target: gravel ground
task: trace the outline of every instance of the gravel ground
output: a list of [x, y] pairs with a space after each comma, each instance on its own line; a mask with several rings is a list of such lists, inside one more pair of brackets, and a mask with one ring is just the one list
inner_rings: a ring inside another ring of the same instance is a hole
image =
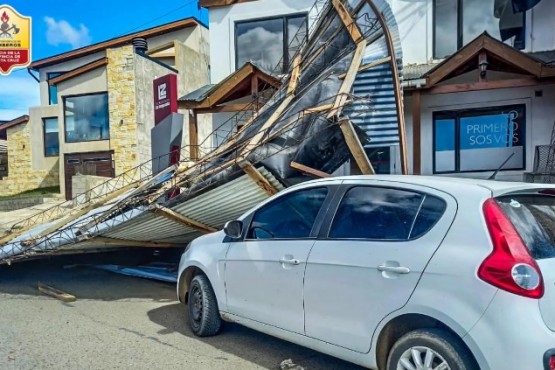
[[[342, 361], [233, 324], [226, 324], [222, 333], [216, 337], [201, 339], [195, 338], [186, 325], [185, 306], [176, 302], [174, 285], [118, 275], [84, 266], [63, 268], [76, 261], [66, 258], [21, 263], [10, 266], [0, 266], [0, 369], [126, 369], [172, 369], [178, 367], [188, 369], [279, 369], [280, 362], [290, 358], [305, 369], [338, 370], [360, 370], [361, 368]], [[77, 302], [65, 303], [43, 295], [36, 289], [38, 281], [75, 295]], [[95, 256], [91, 256], [89, 262], [94, 263]]]

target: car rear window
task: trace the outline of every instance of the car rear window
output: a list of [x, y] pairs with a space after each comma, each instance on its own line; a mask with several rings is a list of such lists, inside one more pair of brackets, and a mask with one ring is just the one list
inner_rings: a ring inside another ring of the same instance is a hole
[[445, 201], [432, 196], [407, 190], [364, 186], [352, 187], [345, 195], [340, 204], [330, 230], [329, 237], [339, 239], [364, 239], [396, 241], [414, 239], [423, 235], [429, 231], [441, 217], [445, 210]]
[[497, 200], [503, 210], [515, 227], [528, 248], [533, 258], [538, 259], [555, 258], [555, 196], [537, 195], [533, 195], [510, 195], [497, 198]]

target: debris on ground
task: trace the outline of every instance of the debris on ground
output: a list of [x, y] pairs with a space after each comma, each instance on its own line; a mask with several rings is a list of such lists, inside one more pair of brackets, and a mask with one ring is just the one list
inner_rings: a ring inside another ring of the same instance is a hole
[[65, 302], [73, 302], [77, 301], [75, 296], [39, 282], [38, 285], [38, 290], [44, 294]]
[[118, 265], [112, 265], [108, 264], [104, 265], [99, 265], [93, 266], [96, 268], [129, 276], [155, 280], [172, 283], [177, 283], [177, 269], [175, 264], [167, 263], [153, 263], [142, 266], [135, 266], [131, 267]]
[[281, 362], [280, 367], [281, 370], [303, 370], [305, 369], [301, 366], [294, 363], [293, 363], [292, 359], [288, 359]]

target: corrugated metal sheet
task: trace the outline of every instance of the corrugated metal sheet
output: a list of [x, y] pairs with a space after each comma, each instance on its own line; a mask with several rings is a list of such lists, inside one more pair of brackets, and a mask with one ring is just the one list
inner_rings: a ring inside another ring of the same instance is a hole
[[[250, 177], [244, 175], [226, 184], [185, 202], [172, 207], [173, 211], [209, 226], [219, 229], [228, 221], [238, 218], [246, 211], [269, 197]], [[167, 242], [181, 244], [185, 244], [201, 234], [193, 229], [154, 213], [148, 212], [128, 221], [124, 222], [113, 228], [101, 233], [100, 236], [123, 240]], [[262, 175], [269, 180], [276, 189], [280, 190], [284, 188], [271, 173], [263, 168], [259, 168]]]
[[[370, 140], [366, 147], [377, 147], [395, 145], [399, 144], [399, 132], [392, 71], [391, 63], [387, 62], [358, 73], [354, 83], [352, 92], [355, 97], [352, 104], [345, 108], [345, 112], [354, 124], [365, 130]], [[369, 44], [366, 49], [362, 64], [368, 64], [389, 56], [386, 40], [380, 28], [372, 28], [376, 20], [360, 17], [357, 22], [363, 32], [370, 34], [369, 38], [376, 38], [375, 42]], [[403, 73], [401, 45], [398, 30], [393, 13], [387, 4], [382, 0], [375, 2], [383, 14], [386, 22], [390, 27], [391, 34], [397, 59], [398, 71], [402, 82]], [[360, 14], [366, 13], [373, 14], [367, 3], [362, 9]]]

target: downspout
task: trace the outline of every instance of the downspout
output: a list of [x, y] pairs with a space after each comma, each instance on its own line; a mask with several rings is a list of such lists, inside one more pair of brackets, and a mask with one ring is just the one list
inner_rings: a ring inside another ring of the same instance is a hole
[[39, 78], [38, 78], [32, 73], [30, 68], [27, 68], [27, 70], [30, 76], [33, 77], [33, 78], [37, 83], [41, 83], [40, 82]]

